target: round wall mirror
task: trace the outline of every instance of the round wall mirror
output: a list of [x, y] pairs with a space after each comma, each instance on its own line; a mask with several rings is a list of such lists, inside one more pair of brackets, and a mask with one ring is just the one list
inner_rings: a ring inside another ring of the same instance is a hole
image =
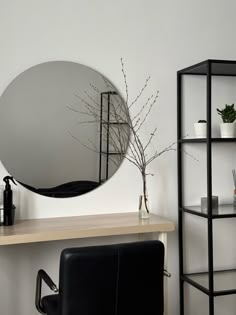
[[0, 99], [0, 158], [3, 164], [10, 174], [21, 184], [32, 191], [50, 197], [72, 197], [86, 193], [96, 188], [107, 180], [116, 172], [122, 161], [128, 146], [129, 138], [129, 129], [128, 125], [129, 115], [128, 109], [122, 98], [108, 79], [96, 71], [86, 66], [72, 62], [56, 61], [37, 65], [27, 70], [15, 78], [4, 91]]

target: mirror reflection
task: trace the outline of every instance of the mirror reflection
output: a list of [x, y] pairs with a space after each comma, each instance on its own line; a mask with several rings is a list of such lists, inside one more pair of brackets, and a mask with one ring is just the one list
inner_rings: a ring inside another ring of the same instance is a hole
[[20, 183], [32, 191], [50, 197], [71, 197], [81, 195], [94, 189], [106, 181], [113, 175], [120, 165], [127, 149], [129, 138], [128, 119], [128, 109], [122, 99], [109, 80], [96, 71], [86, 66], [72, 62], [57, 61], [40, 64], [27, 70], [14, 79], [3, 93], [0, 99], [0, 157], [3, 164], [10, 174]]

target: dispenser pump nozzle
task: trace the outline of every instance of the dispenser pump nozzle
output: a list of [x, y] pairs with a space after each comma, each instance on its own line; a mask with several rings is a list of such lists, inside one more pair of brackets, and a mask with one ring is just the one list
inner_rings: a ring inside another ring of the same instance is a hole
[[6, 190], [10, 189], [10, 181], [11, 181], [16, 185], [17, 185], [16, 182], [15, 182], [13, 177], [11, 176], [5, 176], [3, 179], [3, 180], [6, 184]]

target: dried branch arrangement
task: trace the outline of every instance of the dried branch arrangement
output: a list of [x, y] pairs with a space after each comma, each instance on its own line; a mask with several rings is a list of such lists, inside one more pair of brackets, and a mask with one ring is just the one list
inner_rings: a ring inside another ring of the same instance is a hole
[[[124, 80], [125, 88], [125, 101], [115, 92], [110, 101], [111, 106], [110, 110], [104, 109], [104, 114], [101, 118], [101, 104], [96, 101], [89, 93], [85, 92], [86, 97], [82, 97], [81, 95], [75, 95], [84, 105], [86, 110], [82, 111], [69, 107], [72, 110], [88, 117], [84, 120], [80, 119], [79, 123], [84, 124], [97, 124], [98, 128], [102, 124], [110, 135], [110, 145], [113, 151], [121, 153], [119, 154], [120, 160], [118, 161], [113, 157], [110, 158], [116, 165], [120, 164], [121, 160], [126, 159], [131, 163], [138, 168], [142, 177], [144, 202], [147, 212], [149, 212], [147, 201], [147, 175], [154, 175], [147, 172], [148, 165], [163, 154], [170, 151], [175, 150], [175, 141], [160, 151], [157, 150], [150, 154], [149, 149], [150, 145], [154, 140], [157, 130], [156, 126], [152, 131], [145, 142], [141, 140], [142, 129], [147, 122], [148, 118], [158, 99], [159, 91], [145, 98], [144, 99], [144, 94], [150, 82], [150, 77], [147, 78], [144, 85], [136, 97], [132, 100], [130, 100], [129, 91], [126, 72], [125, 71], [123, 60], [121, 58], [121, 68]], [[87, 144], [81, 143], [90, 150], [99, 153], [98, 148], [92, 143]], [[106, 85], [107, 91], [115, 91], [114, 87], [105, 77], [103, 79]], [[99, 91], [96, 87], [91, 85], [94, 91], [100, 94], [103, 91]], [[108, 115], [113, 124], [106, 124]]]

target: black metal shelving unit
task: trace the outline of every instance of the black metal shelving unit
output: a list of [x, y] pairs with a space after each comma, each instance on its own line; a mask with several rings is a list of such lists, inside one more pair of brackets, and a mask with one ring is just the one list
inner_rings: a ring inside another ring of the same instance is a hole
[[[115, 126], [119, 127], [122, 124], [127, 124], [126, 122], [112, 121], [110, 113], [111, 109], [111, 97], [115, 95], [118, 96], [118, 93], [114, 91], [105, 91], [107, 92], [102, 92], [100, 95], [100, 133], [99, 156], [99, 183], [101, 183], [109, 178], [109, 161], [110, 163], [109, 157], [118, 155], [119, 156], [125, 153], [123, 152], [114, 152], [110, 151], [110, 145], [109, 147], [110, 139], [110, 126]], [[105, 175], [103, 179], [103, 176], [103, 167], [105, 167]], [[104, 129], [105, 126], [105, 131]]]
[[[184, 315], [184, 283], [191, 285], [197, 289], [208, 295], [209, 301], [209, 315], [214, 315], [214, 301], [215, 297], [233, 294], [236, 294], [236, 287], [222, 287], [222, 277], [233, 277], [236, 284], [236, 269], [228, 270], [214, 270], [213, 259], [213, 219], [231, 218], [236, 217], [236, 210], [230, 205], [220, 206], [219, 210], [216, 214], [212, 209], [212, 144], [217, 145], [217, 143], [232, 143], [236, 142], [236, 138], [212, 138], [212, 76], [229, 76], [236, 77], [236, 61], [226, 60], [216, 60], [210, 59], [181, 70], [177, 72], [177, 118], [178, 166], [178, 206], [179, 258], [180, 290], [180, 315]], [[186, 207], [183, 203], [183, 146], [188, 143], [193, 144], [203, 143], [206, 145], [207, 173], [207, 212], [201, 212], [201, 207]], [[182, 111], [183, 79], [187, 75], [199, 75], [206, 76], [206, 104], [207, 134], [206, 139], [184, 139], [182, 132], [183, 115]], [[208, 259], [208, 268], [200, 273], [194, 273], [188, 274], [184, 272], [184, 263], [183, 256], [184, 252], [183, 239], [183, 219], [184, 215], [193, 215], [207, 219]]]

